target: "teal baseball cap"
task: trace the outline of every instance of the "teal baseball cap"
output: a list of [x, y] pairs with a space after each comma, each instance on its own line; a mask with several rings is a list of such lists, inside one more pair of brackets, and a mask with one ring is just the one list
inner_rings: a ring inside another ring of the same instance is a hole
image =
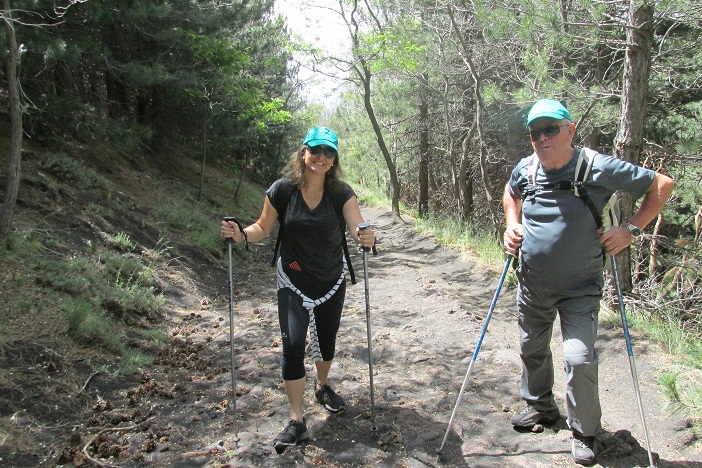
[[566, 107], [559, 101], [548, 99], [540, 99], [534, 103], [529, 112], [527, 117], [526, 124], [527, 127], [535, 120], [540, 118], [567, 119], [572, 121], [572, 117]]
[[309, 130], [302, 143], [304, 145], [311, 146], [326, 145], [338, 152], [338, 137], [334, 131], [327, 127], [315, 127]]

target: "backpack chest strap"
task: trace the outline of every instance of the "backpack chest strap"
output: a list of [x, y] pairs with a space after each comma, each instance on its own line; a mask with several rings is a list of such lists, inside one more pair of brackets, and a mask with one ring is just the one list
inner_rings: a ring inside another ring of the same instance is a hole
[[584, 183], [577, 181], [561, 181], [561, 182], [546, 184], [528, 184], [524, 189], [522, 193], [522, 199], [524, 200], [533, 198], [542, 191], [559, 190], [572, 190], [578, 197], [583, 196], [576, 193], [584, 190]]
[[597, 153], [586, 148], [578, 148], [577, 159], [575, 171], [575, 180], [571, 181], [561, 181], [556, 183], [546, 184], [536, 184], [536, 175], [540, 162], [535, 152], [530, 158], [527, 170], [527, 184], [522, 193], [522, 201], [532, 199], [542, 191], [547, 190], [569, 190], [573, 192], [575, 196], [581, 199], [585, 204], [591, 213], [594, 219], [598, 229], [603, 227], [602, 219], [596, 207], [588, 195], [585, 184], [591, 170], [594, 159]]

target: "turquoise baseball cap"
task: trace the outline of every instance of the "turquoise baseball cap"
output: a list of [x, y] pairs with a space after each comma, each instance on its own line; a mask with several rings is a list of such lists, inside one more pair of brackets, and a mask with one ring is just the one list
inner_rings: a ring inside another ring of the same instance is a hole
[[315, 127], [309, 130], [302, 143], [304, 145], [313, 146], [326, 145], [338, 152], [338, 137], [334, 131], [327, 127]]
[[537, 101], [536, 101], [529, 111], [526, 122], [527, 127], [535, 120], [540, 118], [567, 119], [572, 121], [572, 117], [566, 107], [559, 101], [548, 99], [542, 99]]

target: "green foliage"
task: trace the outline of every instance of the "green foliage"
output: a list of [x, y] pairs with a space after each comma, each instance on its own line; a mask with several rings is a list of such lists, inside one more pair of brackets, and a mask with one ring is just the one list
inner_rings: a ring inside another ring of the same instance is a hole
[[247, 50], [242, 50], [232, 47], [231, 40], [227, 38], [209, 37], [198, 34], [194, 31], [188, 31], [185, 35], [190, 40], [194, 50], [194, 56], [204, 67], [215, 67], [228, 74], [234, 75], [240, 72], [248, 66], [250, 62], [250, 58]]
[[[202, 143], [202, 122], [208, 122], [211, 140], [219, 143], [210, 147], [210, 157], [242, 158], [242, 153], [228, 149], [242, 146], [237, 136], [253, 128], [266, 128], [289, 120], [289, 111], [277, 101], [289, 94], [289, 86], [285, 83], [289, 55], [285, 50], [287, 38], [278, 20], [270, 15], [273, 2], [149, 2], [94, 0], [66, 10], [62, 18], [49, 28], [34, 26], [52, 13], [53, 3], [44, 0], [36, 2], [22, 2], [16, 7], [18, 40], [27, 45], [28, 52], [23, 58], [23, 89], [31, 106], [26, 116], [25, 129], [29, 135], [61, 141], [66, 138], [79, 138], [83, 141], [107, 140], [126, 152], [147, 145], [153, 150], [167, 152], [171, 144], [194, 149]], [[274, 153], [275, 144], [260, 149]]]
[[125, 347], [119, 337], [115, 334], [116, 328], [111, 320], [101, 310], [95, 310], [89, 302], [81, 299], [68, 298], [61, 302], [59, 306], [60, 310], [64, 312], [67, 318], [68, 324], [68, 335], [78, 342], [91, 346], [98, 345], [109, 351], [119, 355]]
[[38, 278], [39, 283], [50, 287], [55, 290], [63, 292], [73, 296], [86, 294], [93, 284], [99, 280], [99, 275], [94, 265], [88, 257], [73, 257], [68, 262], [49, 260], [40, 265], [40, 270]]
[[41, 233], [34, 231], [18, 232], [10, 232], [4, 242], [0, 243], [0, 259], [15, 259], [34, 254], [40, 250], [41, 246]]
[[124, 118], [118, 118], [101, 121], [95, 121], [91, 126], [92, 131], [96, 137], [104, 140], [113, 142], [115, 149], [127, 152], [133, 151], [153, 136], [153, 129], [137, 122]]
[[112, 344], [107, 338], [112, 335], [114, 327], [110, 320], [99, 310], [96, 311], [90, 301], [80, 298], [76, 299], [69, 297], [59, 303], [59, 308], [65, 313], [68, 324], [68, 334], [75, 339], [86, 344], [109, 344], [112, 349]]
[[123, 375], [131, 375], [136, 374], [143, 370], [144, 368], [152, 365], [154, 360], [153, 356], [147, 355], [135, 349], [127, 348], [122, 354], [122, 359], [116, 373]]
[[684, 369], [677, 369], [663, 374], [657, 379], [663, 389], [667, 398], [667, 409], [672, 412], [696, 415], [696, 419], [702, 418], [702, 385], [689, 382], [690, 378], [685, 375]]
[[[638, 313], [627, 311], [627, 320], [631, 328], [640, 331], [655, 342], [662, 346], [672, 359], [674, 364], [667, 367], [668, 371], [660, 375], [658, 379], [668, 399], [668, 410], [676, 412], [681, 412], [698, 419], [702, 418], [702, 385], [700, 385], [700, 377], [702, 370], [702, 343], [699, 339], [700, 330], [695, 330], [682, 321], [676, 310], [667, 307], [663, 307], [653, 313]], [[606, 315], [607, 321], [612, 326], [620, 326], [620, 314], [611, 313]]]
[[284, 109], [284, 102], [280, 99], [276, 98], [260, 104], [257, 109], [253, 109], [250, 116], [257, 116], [259, 121], [259, 130], [265, 130], [267, 127], [266, 123], [278, 125], [284, 124], [290, 122], [291, 118], [290, 112]]
[[101, 189], [108, 189], [109, 183], [105, 177], [93, 170], [87, 167], [81, 162], [71, 157], [64, 154], [52, 154], [43, 158], [39, 163], [39, 167], [56, 177], [58, 181], [70, 184], [82, 189], [94, 188]]
[[372, 70], [375, 74], [388, 69], [412, 72], [417, 71], [418, 60], [425, 51], [425, 46], [414, 43], [412, 37], [406, 36], [394, 31], [380, 32], [364, 36], [365, 48], [360, 52], [369, 55], [379, 55], [378, 59], [374, 60]]
[[152, 286], [154, 281], [153, 276], [153, 269], [149, 266], [145, 267], [140, 259], [132, 256], [113, 253], [109, 251], [99, 257], [101, 265], [101, 271], [108, 280], [115, 283], [134, 283], [145, 287]]
[[[151, 269], [143, 267], [139, 260], [111, 253], [105, 253], [97, 263], [88, 256], [77, 256], [66, 262], [48, 260], [39, 265], [38, 279], [39, 283], [56, 291], [62, 292], [76, 299], [85, 298], [91, 310], [99, 311], [99, 315], [109, 314], [130, 322], [134, 321], [134, 316], [149, 316], [157, 313], [163, 301], [162, 296], [155, 291]], [[86, 307], [77, 307], [78, 321], [84, 314]], [[98, 319], [91, 319], [86, 322], [92, 330], [92, 323], [98, 323]]]
[[73, 64], [78, 64], [82, 53], [81, 49], [74, 44], [67, 43], [64, 39], [58, 37], [48, 39], [44, 53], [44, 59], [47, 65], [54, 66], [61, 62], [65, 62]]
[[86, 212], [91, 215], [99, 216], [104, 217], [109, 217], [114, 216], [115, 212], [114, 207], [107, 205], [102, 205], [98, 203], [94, 202], [90, 202], [85, 208]]
[[694, 239], [695, 233], [695, 217], [702, 203], [702, 188], [699, 184], [694, 182], [694, 180], [702, 180], [702, 168], [684, 166], [679, 169], [679, 176], [675, 176], [678, 181], [676, 187], [673, 202], [667, 205], [664, 210], [664, 214], [666, 222], [664, 228], [667, 235], [674, 239], [684, 242], [690, 242]]
[[504, 261], [505, 257], [501, 247], [495, 240], [494, 233], [489, 225], [482, 225], [477, 223], [458, 220], [454, 218], [450, 219], [438, 217], [430, 216], [426, 218], [418, 218], [416, 225], [420, 232], [429, 234], [436, 238], [440, 244], [476, 254], [488, 263], [495, 264]]
[[388, 198], [378, 191], [377, 188], [370, 187], [357, 184], [353, 184], [352, 186], [357, 195], [358, 199], [360, 205], [370, 205], [368, 206], [384, 205], [389, 202]]
[[[98, 346], [122, 358], [119, 369], [119, 373], [130, 374], [151, 363], [154, 359], [128, 347], [125, 343], [125, 326], [136, 327], [138, 323], [145, 323], [142, 318], [153, 317], [159, 313], [164, 301], [162, 294], [155, 287], [154, 266], [161, 258], [162, 250], [144, 251], [150, 258], [140, 257], [133, 253], [139, 246], [126, 235], [121, 233], [108, 237], [108, 246], [98, 246], [90, 254], [78, 254], [67, 260], [52, 260], [43, 258], [35, 262], [36, 282], [45, 290], [38, 296], [53, 305], [65, 318], [67, 334], [78, 342], [88, 346]], [[168, 338], [163, 332], [156, 330], [139, 331], [148, 348], [159, 349]], [[22, 307], [33, 307], [31, 303], [22, 306], [20, 300], [11, 306], [15, 314], [22, 313]], [[110, 247], [117, 250], [110, 250], [105, 247]]]
[[201, 249], [208, 251], [218, 250], [221, 246], [221, 238], [219, 232], [219, 219], [209, 216], [205, 212], [205, 207], [198, 204], [193, 205], [191, 201], [183, 199], [170, 199], [156, 207], [153, 216], [155, 216], [155, 222], [161, 225], [174, 227], [186, 232]]
[[109, 241], [119, 250], [134, 251], [137, 247], [137, 243], [132, 240], [127, 234], [121, 232], [113, 236], [108, 236]]
[[162, 349], [166, 347], [169, 341], [169, 337], [164, 331], [157, 329], [149, 329], [138, 332], [142, 339], [146, 341], [149, 347], [155, 349]]

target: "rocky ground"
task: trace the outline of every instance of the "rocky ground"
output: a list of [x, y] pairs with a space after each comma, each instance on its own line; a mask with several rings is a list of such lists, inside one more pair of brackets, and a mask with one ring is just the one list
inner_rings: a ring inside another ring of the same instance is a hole
[[[349, 287], [330, 383], [347, 400], [347, 412], [332, 416], [313, 401], [314, 372], [310, 361], [306, 415], [311, 437], [308, 444], [277, 456], [270, 443], [290, 418], [280, 375], [280, 342], [274, 298], [274, 270], [269, 266], [270, 244], [253, 245], [251, 253], [234, 246], [234, 335], [236, 370], [236, 400], [232, 393], [226, 263], [183, 257], [173, 260], [167, 279], [168, 310], [161, 324], [171, 338], [169, 346], [160, 352], [155, 366], [135, 379], [103, 372], [89, 354], [77, 359], [59, 355], [40, 340], [17, 340], [5, 345], [0, 356], [3, 371], [22, 375], [23, 388], [0, 388], [0, 414], [20, 401], [23, 409], [2, 420], [3, 434], [15, 441], [11, 447], [0, 440], [0, 464], [7, 466], [319, 466], [376, 466], [399, 467], [454, 466], [484, 467], [499, 466], [532, 467], [575, 466], [570, 457], [570, 434], [562, 420], [540, 433], [514, 431], [508, 419], [520, 406], [518, 390], [520, 372], [513, 286], [503, 288], [441, 457], [437, 454], [500, 276], [500, 271], [440, 247], [431, 239], [418, 235], [410, 223], [394, 225], [387, 207], [364, 208], [364, 217], [375, 226], [380, 239], [379, 254], [368, 258], [375, 405], [371, 406], [362, 257], [355, 251], [354, 265], [360, 283]], [[620, 322], [602, 319], [599, 342], [601, 399], [604, 413], [599, 467], [648, 466], [648, 457]], [[670, 362], [659, 348], [633, 332], [635, 357], [652, 450], [659, 458], [658, 467], [702, 467], [702, 447], [684, 417], [663, 411], [666, 402], [655, 378]], [[563, 413], [563, 376], [558, 368], [556, 394]], [[553, 350], [559, 363], [561, 335], [555, 333]]]

